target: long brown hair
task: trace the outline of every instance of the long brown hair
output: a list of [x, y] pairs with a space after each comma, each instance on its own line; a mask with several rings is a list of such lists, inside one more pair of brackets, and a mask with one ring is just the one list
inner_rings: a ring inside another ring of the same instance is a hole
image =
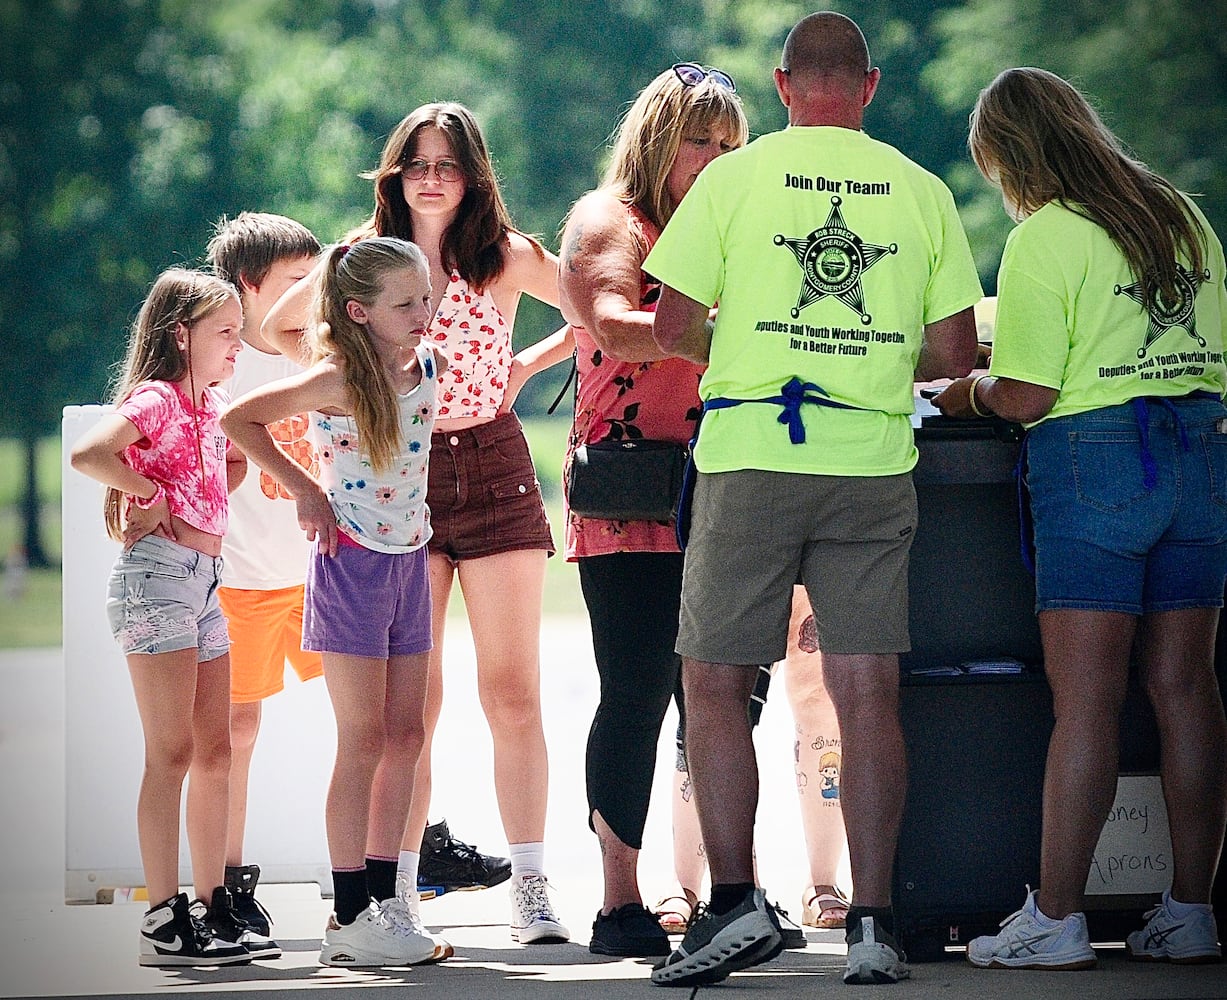
[[674, 70], [670, 69], [661, 73], [642, 90], [619, 124], [613, 136], [613, 152], [599, 188], [625, 203], [636, 207], [662, 229], [677, 208], [667, 190], [667, 180], [683, 138], [721, 126], [739, 147], [748, 140], [748, 127], [739, 97], [708, 78], [693, 86], [684, 85]]
[[1156, 295], [1169, 304], [1179, 301], [1177, 259], [1183, 255], [1196, 273], [1203, 269], [1205, 238], [1200, 221], [1193, 215], [1184, 197], [1170, 183], [1127, 154], [1114, 134], [1106, 127], [1085, 97], [1061, 77], [1041, 69], [1027, 67], [1004, 70], [981, 92], [970, 117], [969, 148], [974, 161], [986, 179], [1000, 187], [1009, 201], [1027, 215], [1053, 200], [1101, 226], [1125, 256], [1134, 277], [1143, 286], [1146, 302], [1156, 301]]
[[314, 362], [331, 355], [341, 362], [349, 406], [352, 410], [360, 442], [375, 472], [386, 471], [403, 447], [398, 396], [364, 325], [352, 320], [345, 305], [352, 300], [369, 307], [379, 297], [388, 272], [408, 267], [418, 267], [428, 276], [430, 263], [417, 245], [394, 237], [372, 237], [349, 245], [341, 244], [326, 250], [326, 264], [316, 290], [313, 310], [315, 322], [307, 328]]
[[385, 143], [377, 169], [361, 175], [374, 181], [375, 207], [371, 218], [346, 239], [374, 236], [391, 236], [410, 241], [414, 239], [412, 217], [403, 193], [402, 170], [416, 150], [418, 133], [425, 127], [436, 127], [445, 135], [465, 178], [465, 193], [453, 221], [443, 235], [441, 251], [445, 268], [457, 270], [479, 293], [500, 276], [505, 265], [506, 239], [510, 231], [526, 237], [545, 258], [539, 242], [516, 228], [501, 196], [495, 171], [479, 126], [469, 109], [457, 102], [425, 104], [409, 114], [394, 128]]
[[[239, 300], [238, 292], [228, 281], [202, 271], [173, 267], [161, 273], [154, 282], [130, 330], [126, 354], [114, 384], [112, 399], [114, 406], [123, 403], [140, 384], [150, 381], [178, 382], [190, 373], [191, 351], [191, 332], [194, 326], [234, 299]], [[104, 498], [104, 517], [108, 533], [113, 539], [121, 540], [123, 531], [121, 511], [122, 491], [108, 486]], [[186, 347], [181, 350], [176, 336], [180, 323], [187, 328]], [[192, 386], [193, 407], [195, 403], [195, 390]], [[201, 456], [200, 468], [203, 477], [203, 460]], [[198, 452], [201, 443], [197, 434]]]

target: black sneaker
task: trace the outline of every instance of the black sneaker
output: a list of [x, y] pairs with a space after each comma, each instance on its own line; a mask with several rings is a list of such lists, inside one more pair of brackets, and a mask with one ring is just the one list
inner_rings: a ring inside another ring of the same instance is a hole
[[245, 866], [225, 866], [224, 884], [231, 894], [234, 911], [241, 920], [245, 921], [256, 934], [265, 937], [270, 937], [272, 919], [266, 908], [255, 898], [255, 891], [260, 875], [260, 867], [254, 864]]
[[795, 922], [784, 908], [777, 903], [768, 903], [768, 910], [777, 931], [780, 935], [783, 950], [804, 950], [808, 945], [808, 940], [802, 927]]
[[723, 915], [712, 914], [701, 906], [678, 948], [662, 963], [654, 968], [651, 977], [653, 984], [669, 986], [690, 986], [709, 985], [723, 980], [732, 973], [774, 958], [782, 949], [782, 940], [769, 911], [763, 890], [759, 887], [734, 909]]
[[266, 936], [257, 933], [236, 914], [229, 890], [222, 885], [214, 889], [211, 900], [207, 905], [201, 900], [194, 901], [191, 905], [192, 912], [219, 941], [233, 943], [245, 948], [251, 959], [273, 959], [281, 957], [282, 952], [277, 943]]
[[252, 957], [245, 947], [235, 943], [217, 940], [198, 918], [192, 915], [186, 894], [181, 893], [146, 912], [141, 922], [139, 964], [143, 966], [214, 966], [249, 963]]
[[641, 904], [631, 903], [613, 909], [608, 915], [599, 911], [594, 922], [588, 951], [595, 954], [625, 957], [644, 957], [667, 956], [670, 952], [668, 935], [661, 927], [656, 916]]
[[507, 858], [480, 854], [473, 845], [463, 843], [453, 838], [445, 820], [426, 827], [421, 846], [417, 882], [419, 892], [425, 899], [451, 891], [480, 889], [496, 886], [508, 880], [511, 875], [511, 862]]

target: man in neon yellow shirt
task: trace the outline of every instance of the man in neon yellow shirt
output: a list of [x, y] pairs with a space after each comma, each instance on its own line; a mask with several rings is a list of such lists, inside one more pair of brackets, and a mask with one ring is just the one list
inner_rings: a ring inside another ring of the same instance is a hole
[[707, 983], [776, 954], [779, 935], [753, 875], [752, 844], [758, 773], [745, 709], [757, 664], [782, 659], [793, 581], [803, 580], [813, 603], [827, 685], [837, 709], [846, 762], [841, 788], [855, 888], [847, 925], [849, 983], [893, 982], [907, 976], [890, 919], [891, 872], [906, 787], [906, 766], [898, 717], [898, 654], [907, 649], [907, 555], [915, 528], [913, 380], [967, 374], [976, 359], [973, 307], [982, 291], [952, 197], [942, 183], [894, 149], [861, 133], [862, 116], [880, 81], [859, 28], [845, 16], [826, 11], [806, 17], [790, 32], [774, 79], [790, 125], [705, 167], [644, 265], [664, 283], [653, 332], [663, 350], [710, 364], [700, 386], [706, 413], [695, 455], [698, 476], [685, 566], [678, 650], [683, 657], [688, 753], [713, 884], [708, 916], [694, 924], [680, 947], [652, 976], [658, 984]]

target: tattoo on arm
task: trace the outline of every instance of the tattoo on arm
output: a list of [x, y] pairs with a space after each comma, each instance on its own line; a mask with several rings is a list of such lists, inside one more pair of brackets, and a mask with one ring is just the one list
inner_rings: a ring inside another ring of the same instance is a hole
[[575, 273], [579, 270], [574, 261], [575, 256], [579, 250], [580, 242], [582, 238], [582, 224], [577, 224], [572, 234], [563, 250], [563, 260], [568, 269], [571, 273]]

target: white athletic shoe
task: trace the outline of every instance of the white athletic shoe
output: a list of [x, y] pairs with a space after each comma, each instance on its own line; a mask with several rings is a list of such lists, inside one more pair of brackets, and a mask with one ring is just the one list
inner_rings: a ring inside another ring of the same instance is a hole
[[323, 965], [347, 967], [372, 966], [376, 967], [412, 965], [443, 960], [454, 953], [451, 945], [425, 931], [406, 907], [391, 900], [383, 904], [372, 902], [352, 924], [338, 925], [335, 915], [330, 916], [324, 937], [320, 960]]
[[545, 943], [561, 943], [569, 940], [569, 932], [555, 914], [547, 895], [548, 881], [544, 875], [534, 874], [522, 874], [511, 878], [510, 893], [512, 908], [510, 928], [512, 939], [520, 944]]
[[977, 967], [1066, 971], [1093, 969], [1097, 960], [1089, 941], [1089, 935], [1084, 914], [1077, 912], [1070, 914], [1054, 926], [1042, 926], [1037, 915], [1036, 891], [1031, 890], [1021, 909], [1001, 923], [1002, 930], [997, 935], [977, 937], [967, 944], [968, 960]]
[[1160, 904], [1146, 913], [1147, 923], [1144, 928], [1128, 935], [1126, 945], [1131, 958], [1146, 961], [1168, 961], [1179, 964], [1213, 963], [1222, 960], [1214, 914], [1209, 908], [1197, 910], [1187, 917], [1177, 919], [1168, 908], [1170, 893], [1165, 891]]

